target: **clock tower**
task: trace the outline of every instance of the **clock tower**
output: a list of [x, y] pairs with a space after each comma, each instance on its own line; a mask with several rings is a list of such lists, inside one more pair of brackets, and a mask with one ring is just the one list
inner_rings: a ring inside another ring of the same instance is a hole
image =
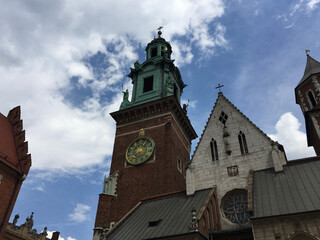
[[124, 91], [124, 96], [119, 111], [110, 114], [116, 122], [116, 133], [109, 177], [105, 177], [103, 191], [99, 196], [93, 239], [98, 239], [137, 206], [141, 200], [170, 193], [186, 191], [185, 170], [190, 158], [191, 142], [197, 136], [186, 114], [186, 109], [182, 109], [180, 105], [180, 96], [185, 85], [182, 80], [179, 70], [171, 59], [171, 44], [161, 37], [161, 31], [158, 31], [158, 37], [153, 39], [146, 47], [146, 59], [142, 64], [137, 60], [128, 75], [132, 80], [133, 88], [131, 102], [128, 98], [128, 91]]

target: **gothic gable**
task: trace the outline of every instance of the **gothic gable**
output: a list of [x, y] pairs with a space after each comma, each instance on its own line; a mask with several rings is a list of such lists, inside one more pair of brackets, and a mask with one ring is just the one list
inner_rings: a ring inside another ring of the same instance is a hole
[[189, 166], [187, 170], [187, 193], [191, 194], [195, 191], [208, 188], [216, 185], [222, 220], [222, 228], [233, 228], [237, 225], [248, 225], [247, 221], [232, 222], [223, 212], [223, 199], [234, 190], [237, 189], [242, 192], [248, 192], [248, 182], [249, 170], [259, 170], [273, 167], [277, 171], [282, 171], [285, 164], [286, 160], [283, 148], [280, 144], [271, 140], [267, 135], [254, 124], [239, 110], [220, 92], [218, 98], [215, 104], [193, 155]]

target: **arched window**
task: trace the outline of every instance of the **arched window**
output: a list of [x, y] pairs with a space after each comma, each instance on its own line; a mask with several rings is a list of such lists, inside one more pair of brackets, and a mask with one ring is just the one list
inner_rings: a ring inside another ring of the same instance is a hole
[[216, 141], [212, 138], [211, 142], [210, 140], [210, 145], [211, 151], [212, 161], [214, 161], [218, 160], [218, 152], [217, 145]]
[[238, 137], [240, 148], [241, 154], [245, 154], [248, 153], [248, 149], [245, 135], [241, 130], [238, 135]]
[[312, 106], [311, 105], [312, 108], [316, 106], [317, 104], [313, 94], [312, 91], [308, 91], [308, 95], [310, 102]]

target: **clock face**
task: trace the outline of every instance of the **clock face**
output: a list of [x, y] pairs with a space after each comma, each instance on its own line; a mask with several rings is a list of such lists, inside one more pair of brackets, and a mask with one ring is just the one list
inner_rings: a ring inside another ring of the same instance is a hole
[[154, 141], [151, 138], [143, 136], [136, 139], [129, 145], [126, 151], [126, 158], [127, 162], [133, 165], [138, 165], [143, 163], [149, 159], [152, 155], [154, 151], [155, 145]]

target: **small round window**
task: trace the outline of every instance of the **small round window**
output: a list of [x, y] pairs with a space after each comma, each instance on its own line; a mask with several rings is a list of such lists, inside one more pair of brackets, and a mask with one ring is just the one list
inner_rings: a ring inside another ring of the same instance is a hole
[[224, 213], [225, 217], [233, 223], [241, 225], [247, 223], [249, 218], [248, 207], [247, 191], [245, 190], [233, 190], [225, 195], [222, 200], [222, 209]]

